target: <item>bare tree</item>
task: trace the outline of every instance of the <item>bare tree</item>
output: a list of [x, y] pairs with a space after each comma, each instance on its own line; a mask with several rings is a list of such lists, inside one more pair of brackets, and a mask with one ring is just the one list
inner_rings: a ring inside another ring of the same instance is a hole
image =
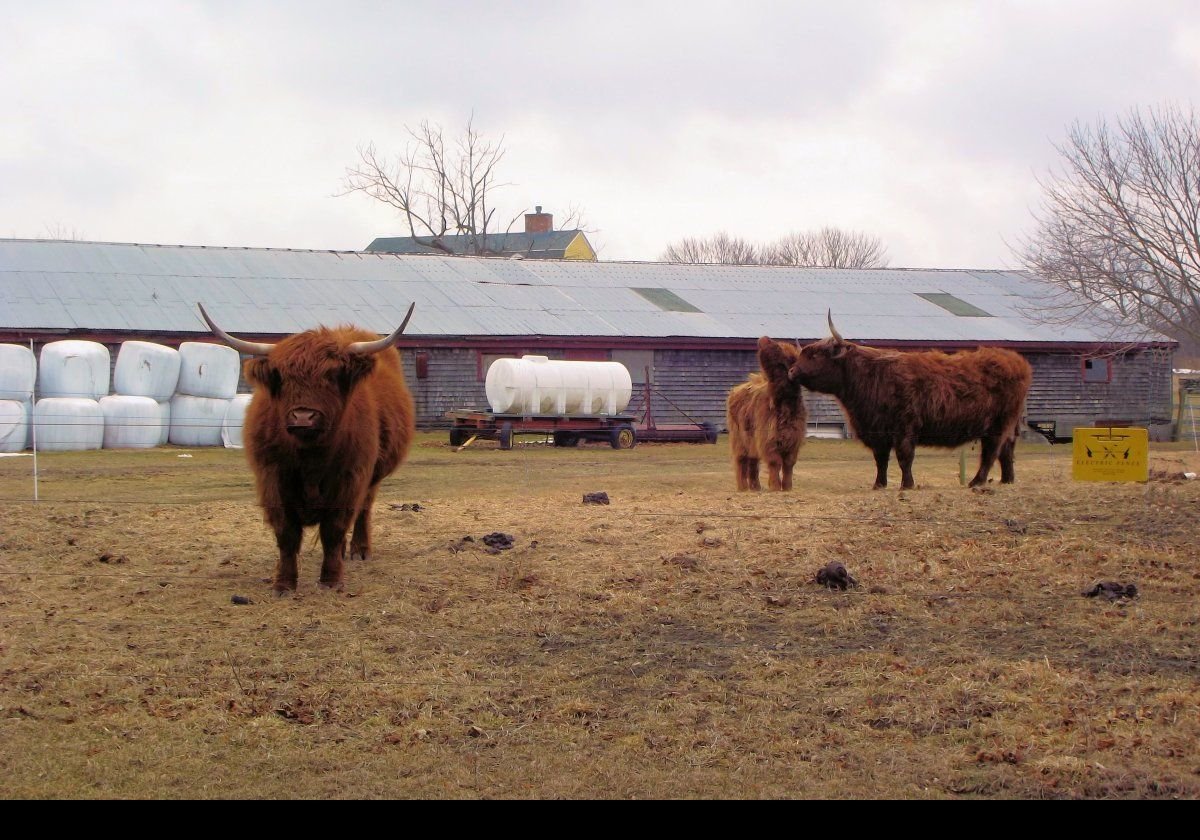
[[[510, 184], [498, 180], [497, 170], [504, 156], [503, 137], [496, 141], [487, 140], [474, 126], [472, 116], [461, 135], [448, 145], [441, 126], [426, 120], [415, 128], [405, 127], [410, 139], [404, 151], [392, 162], [379, 153], [373, 143], [358, 147], [359, 164], [347, 168], [342, 195], [360, 192], [397, 209], [406, 220], [410, 234], [420, 243], [449, 253], [450, 249], [443, 239], [447, 234], [470, 236], [469, 253], [486, 254], [486, 235], [496, 231], [494, 192]], [[521, 214], [517, 212], [507, 224], [506, 232]]]
[[888, 265], [886, 249], [881, 240], [874, 235], [827, 226], [815, 231], [795, 232], [785, 235], [762, 249], [761, 260], [764, 264], [845, 268], [882, 268]]
[[72, 227], [69, 228], [61, 222], [44, 223], [44, 235], [35, 236], [38, 239], [43, 239], [65, 241], [83, 241], [86, 237], [82, 232]]
[[1136, 109], [1111, 125], [1102, 120], [1093, 125], [1074, 122], [1064, 143], [1055, 147], [1061, 156], [1061, 168], [1038, 180], [1044, 192], [1041, 208], [1034, 212], [1036, 230], [1017, 250], [1027, 268], [1063, 291], [1049, 302], [1054, 311], [1070, 318], [1088, 314], [1119, 328], [1137, 325], [1164, 332], [1183, 341], [1200, 342], [1200, 121], [1194, 111], [1169, 106], [1143, 113]]
[[665, 261], [687, 263], [757, 264], [854, 268], [874, 268], [887, 266], [886, 250], [879, 237], [832, 227], [825, 227], [815, 231], [792, 233], [766, 245], [758, 245], [723, 232], [707, 238], [685, 238], [669, 245], [659, 258]]
[[659, 258], [664, 261], [682, 263], [757, 264], [759, 260], [757, 247], [746, 240], [731, 236], [723, 231], [706, 238], [695, 238], [687, 237], [669, 245]]

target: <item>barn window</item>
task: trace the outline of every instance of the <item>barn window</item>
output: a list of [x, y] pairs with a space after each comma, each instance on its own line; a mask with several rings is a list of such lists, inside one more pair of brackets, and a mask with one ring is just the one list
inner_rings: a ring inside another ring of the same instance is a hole
[[1082, 378], [1084, 382], [1097, 383], [1110, 383], [1112, 378], [1111, 358], [1091, 358], [1082, 360]]
[[416, 379], [423, 380], [429, 378], [429, 352], [421, 351], [416, 353], [414, 357]]
[[632, 288], [633, 291], [664, 311], [687, 313], [700, 313], [701, 310], [669, 290], [661, 288]]
[[918, 293], [918, 296], [960, 317], [995, 317], [989, 313], [977, 307], [950, 294], [944, 293]]
[[654, 350], [613, 350], [611, 360], [623, 364], [629, 372], [632, 383], [636, 385], [644, 384], [646, 380], [646, 369], [650, 368], [651, 381], [653, 381]]
[[486, 380], [486, 375], [492, 363], [501, 358], [520, 358], [521, 352], [503, 352], [501, 353], [480, 353], [478, 357], [478, 367], [477, 371], [478, 381], [482, 382]]

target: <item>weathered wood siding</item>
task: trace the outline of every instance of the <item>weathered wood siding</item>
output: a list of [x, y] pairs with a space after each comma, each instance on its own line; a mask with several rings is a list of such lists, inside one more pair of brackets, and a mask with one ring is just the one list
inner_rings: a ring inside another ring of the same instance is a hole
[[[745, 381], [750, 372], [759, 370], [756, 351], [658, 351], [655, 355], [655, 392], [666, 399], [655, 399], [654, 411], [657, 422], [687, 422], [687, 418], [671, 407], [667, 400], [676, 405], [695, 421], [711, 423], [726, 432], [726, 400], [730, 390]], [[840, 408], [834, 398], [806, 391], [804, 395], [810, 425], [841, 425], [845, 422]], [[638, 398], [636, 415], [641, 413], [641, 394], [634, 394]]]
[[[1125, 420], [1159, 430], [1164, 437], [1175, 418], [1172, 409], [1171, 353], [1137, 350], [1113, 358], [1111, 382], [1085, 382], [1081, 373], [1081, 358], [1076, 354], [1026, 353], [1035, 373], [1025, 413], [1028, 420], [1059, 420], [1061, 434], [1068, 434], [1070, 426], [1090, 424], [1102, 419]], [[755, 351], [656, 350], [654, 357], [655, 415], [659, 423], [708, 422], [725, 431], [725, 402], [729, 391], [759, 367]], [[425, 428], [446, 427], [445, 412], [453, 410], [489, 410], [483, 383], [479, 376], [479, 355], [474, 348], [407, 348], [402, 353], [405, 375], [416, 402], [418, 424]], [[806, 391], [804, 397], [811, 426], [845, 426], [845, 420], [836, 399]], [[643, 388], [635, 383], [628, 412], [640, 417], [644, 409]], [[428, 378], [416, 378], [416, 353], [428, 353]], [[106, 343], [114, 371], [120, 343]], [[551, 358], [563, 358], [564, 349], [538, 349]], [[245, 380], [239, 383], [239, 392], [250, 390]], [[35, 356], [46, 342], [34, 342]], [[163, 340], [169, 346], [178, 346], [178, 340]]]
[[[1141, 425], [1165, 424], [1173, 419], [1169, 354], [1137, 351], [1114, 359], [1111, 383], [1084, 383], [1077, 354], [1028, 354], [1035, 372], [1027, 410], [1029, 419], [1066, 417], [1089, 423], [1101, 418], [1130, 420]], [[758, 367], [755, 351], [655, 350], [654, 355], [655, 418], [659, 423], [708, 422], [725, 431], [725, 402], [729, 391]], [[489, 410], [483, 383], [479, 376], [479, 355], [474, 348], [407, 348], [402, 352], [405, 375], [416, 403], [418, 424], [424, 428], [446, 427], [445, 412], [453, 410]], [[845, 424], [841, 409], [834, 398], [805, 391], [810, 426], [837, 426]], [[643, 389], [635, 383], [628, 412], [640, 417], [643, 411]], [[417, 380], [415, 359], [418, 352], [428, 353], [428, 378]], [[562, 358], [565, 351], [539, 348], [538, 352], [553, 358]], [[121, 344], [107, 343], [113, 367]], [[44, 342], [35, 342], [36, 355]], [[245, 381], [238, 390], [249, 390]], [[161, 342], [177, 346], [178, 341]]]
[[1065, 434], [1064, 425], [1088, 425], [1100, 420], [1123, 420], [1141, 426], [1166, 428], [1170, 424], [1171, 398], [1171, 357], [1168, 353], [1148, 351], [1127, 353], [1112, 359], [1111, 382], [1085, 382], [1081, 370], [1081, 357], [1074, 354], [1027, 354], [1034, 375], [1026, 408], [1027, 420], [1058, 420], [1060, 434]]
[[[478, 380], [478, 354], [472, 349], [406, 349], [401, 353], [405, 378], [416, 405], [418, 426], [426, 428], [448, 426], [443, 414], [452, 410], [469, 410], [488, 411], [488, 406], [483, 382]], [[428, 379], [417, 379], [415, 358], [418, 352], [428, 353]]]

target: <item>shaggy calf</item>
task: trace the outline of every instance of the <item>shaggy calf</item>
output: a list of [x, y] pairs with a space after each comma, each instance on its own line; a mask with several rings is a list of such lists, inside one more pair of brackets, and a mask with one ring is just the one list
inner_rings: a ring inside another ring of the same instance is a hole
[[371, 546], [371, 511], [380, 483], [404, 460], [416, 426], [413, 400], [407, 388], [395, 345], [413, 312], [411, 305], [402, 325], [385, 339], [357, 327], [318, 328], [293, 335], [276, 344], [249, 342], [227, 335], [200, 309], [213, 334], [252, 359], [245, 362], [246, 377], [256, 386], [244, 422], [244, 441], [265, 519], [275, 533], [279, 554], [273, 589], [282, 594], [297, 589], [297, 560], [304, 526], [318, 526], [323, 552], [320, 585], [341, 589], [346, 536], [352, 526], [351, 557], [368, 558]]
[[750, 373], [748, 381], [732, 388], [727, 399], [727, 421], [737, 490], [760, 490], [759, 462], [766, 461], [770, 490], [791, 490], [794, 464], [806, 433], [806, 411], [801, 398], [802, 388], [789, 375], [789, 366], [799, 359], [799, 348], [764, 337], [758, 341], [758, 356], [761, 372]]
[[1014, 482], [1014, 449], [1032, 372], [1026, 360], [1015, 352], [991, 347], [948, 355], [939, 351], [895, 352], [858, 345], [842, 339], [829, 316], [831, 337], [803, 347], [790, 369], [790, 380], [812, 390], [835, 396], [842, 405], [857, 437], [874, 453], [877, 469], [875, 489], [886, 487], [890, 452], [893, 447], [902, 471], [902, 488], [913, 488], [912, 462], [916, 445], [955, 447], [977, 439], [981, 442], [980, 465], [969, 486], [985, 485], [992, 463], [999, 457], [1003, 483]]

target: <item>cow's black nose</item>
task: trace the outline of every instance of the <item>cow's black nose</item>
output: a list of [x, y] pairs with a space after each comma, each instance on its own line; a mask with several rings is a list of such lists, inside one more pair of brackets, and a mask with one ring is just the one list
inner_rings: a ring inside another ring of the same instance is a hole
[[286, 418], [288, 431], [294, 433], [316, 432], [324, 427], [324, 416], [319, 410], [305, 407], [298, 407], [289, 411]]

